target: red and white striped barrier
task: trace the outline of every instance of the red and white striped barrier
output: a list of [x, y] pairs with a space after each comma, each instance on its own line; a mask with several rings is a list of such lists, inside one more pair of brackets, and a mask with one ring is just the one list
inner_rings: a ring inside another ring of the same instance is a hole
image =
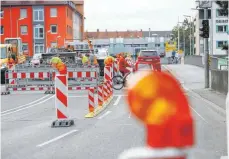
[[55, 78], [55, 100], [56, 114], [57, 120], [52, 123], [52, 126], [55, 127], [70, 126], [74, 124], [74, 122], [73, 120], [69, 120], [68, 103], [68, 83], [67, 76], [65, 75], [61, 75], [57, 74]]
[[109, 96], [108, 88], [106, 84], [104, 82], [103, 87], [103, 91], [104, 99], [106, 102]]
[[36, 79], [45, 78], [49, 78], [50, 76], [50, 72], [35, 72], [37, 73], [33, 72], [28, 73], [24, 72], [9, 72], [7, 73], [6, 74], [6, 79]]
[[[35, 87], [27, 87], [15, 88], [17, 87], [13, 88], [7, 88], [8, 91], [43, 91], [52, 90], [50, 89], [55, 87], [42, 87], [44, 86], [37, 87], [33, 86]], [[69, 92], [70, 91], [75, 90], [86, 90], [91, 89], [96, 87], [86, 87], [76, 86], [74, 87], [68, 87]]]
[[[12, 72], [16, 71], [15, 70], [15, 65], [12, 64], [11, 66], [10, 64], [8, 69]], [[9, 84], [11, 85], [15, 85], [16, 83], [16, 79], [9, 79]]]
[[[34, 79], [39, 78], [37, 79], [42, 78], [49, 78], [50, 76], [50, 72], [32, 72], [28, 73], [24, 72], [10, 72], [6, 73], [6, 78], [9, 79]], [[93, 72], [86, 71], [88, 72], [68, 72], [68, 78], [96, 78], [98, 77], [98, 73], [95, 71], [91, 71]], [[54, 77], [56, 73], [57, 72], [52, 72], [52, 76]]]
[[95, 89], [89, 89], [88, 92], [88, 98], [89, 108], [89, 112], [94, 114], [95, 106], [95, 97], [94, 99], [95, 95], [94, 97], [95, 91]]
[[104, 69], [104, 80], [105, 82], [111, 80], [112, 79], [112, 75], [111, 71], [112, 73], [112, 68], [109, 66], [105, 66]]
[[100, 85], [98, 88], [98, 105], [101, 106], [103, 105], [104, 101], [104, 96], [103, 85]]
[[55, 79], [55, 90], [56, 94], [55, 95], [55, 102], [57, 114], [57, 118], [60, 119], [67, 119], [69, 115], [68, 114], [68, 94], [67, 77], [64, 75], [57, 75]]
[[119, 70], [118, 61], [116, 59], [114, 62], [114, 75], [118, 75], [117, 74]]

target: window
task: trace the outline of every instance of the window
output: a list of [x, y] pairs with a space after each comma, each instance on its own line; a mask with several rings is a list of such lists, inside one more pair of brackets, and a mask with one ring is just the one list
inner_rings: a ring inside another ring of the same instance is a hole
[[35, 10], [33, 11], [34, 21], [44, 21], [44, 10], [42, 9], [38, 9], [40, 10]]
[[22, 43], [22, 50], [24, 51], [28, 51], [28, 43]]
[[57, 25], [50, 25], [51, 34], [52, 33], [57, 33]]
[[1, 33], [0, 34], [3, 35], [4, 33], [4, 26], [1, 26]]
[[27, 9], [20, 9], [20, 18], [27, 18]]
[[35, 52], [35, 54], [45, 53], [44, 52], [44, 44], [35, 44], [34, 48]]
[[50, 16], [53, 17], [57, 17], [57, 8], [51, 8], [50, 11]]
[[1, 8], [0, 15], [0, 17], [3, 18], [4, 16], [4, 12]]
[[228, 42], [226, 41], [218, 41], [216, 42], [217, 48], [222, 48], [223, 46], [228, 44]]
[[217, 26], [216, 27], [216, 32], [227, 32], [227, 30], [228, 26], [226, 25], [219, 25]]
[[43, 39], [44, 37], [44, 27], [42, 26], [35, 26], [34, 29], [34, 39]]
[[141, 51], [140, 54], [141, 58], [143, 56], [158, 56], [157, 51]]
[[217, 9], [216, 12], [216, 16], [219, 17], [226, 16], [226, 12], [222, 9]]
[[27, 26], [21, 26], [20, 28], [22, 36], [23, 35], [24, 35], [28, 34], [27, 30]]

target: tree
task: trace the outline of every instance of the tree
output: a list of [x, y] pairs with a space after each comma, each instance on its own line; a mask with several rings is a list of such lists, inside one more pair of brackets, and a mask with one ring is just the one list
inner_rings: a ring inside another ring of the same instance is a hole
[[218, 4], [221, 9], [221, 10], [218, 11], [223, 15], [228, 16], [228, 1], [223, 0], [219, 1], [221, 0], [218, 0], [214, 3]]
[[[190, 51], [190, 31], [192, 28], [192, 35], [193, 33], [194, 24], [193, 22], [189, 22], [189, 21], [186, 17], [186, 20], [185, 18], [182, 24], [182, 26], [179, 26], [179, 30], [180, 34], [179, 34], [180, 50], [181, 48], [184, 52], [184, 47], [185, 49], [185, 55], [189, 55], [191, 54]], [[173, 35], [172, 40], [174, 40], [178, 41], [178, 26], [174, 26], [173, 31], [172, 29], [172, 33]], [[193, 39], [192, 41], [192, 45], [193, 45]], [[193, 49], [193, 48], [191, 45], [191, 49]], [[185, 39], [185, 44], [184, 41], [184, 37]]]

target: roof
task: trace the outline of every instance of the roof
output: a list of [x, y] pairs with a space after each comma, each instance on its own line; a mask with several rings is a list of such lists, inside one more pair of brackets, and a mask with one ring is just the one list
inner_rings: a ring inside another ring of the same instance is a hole
[[102, 31], [102, 32], [98, 30], [96, 31], [98, 32], [90, 32], [86, 31], [84, 34], [84, 38], [89, 38], [102, 39], [117, 38], [133, 38], [142, 37], [142, 31]]

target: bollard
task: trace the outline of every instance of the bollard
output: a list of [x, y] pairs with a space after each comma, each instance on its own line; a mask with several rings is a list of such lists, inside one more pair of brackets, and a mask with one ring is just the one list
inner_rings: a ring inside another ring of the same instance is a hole
[[104, 93], [103, 89], [103, 85], [99, 85], [98, 88], [98, 105], [101, 106], [102, 106], [104, 102], [104, 98], [103, 91]]
[[94, 110], [95, 112], [95, 89], [94, 88], [90, 88], [88, 91], [88, 101], [89, 113], [85, 115], [85, 118], [90, 118], [94, 117], [94, 112], [95, 114]]
[[74, 125], [74, 120], [70, 120], [69, 118], [68, 107], [68, 83], [67, 76], [65, 75], [56, 75], [55, 80], [55, 93], [56, 91], [55, 98], [55, 102], [56, 114], [57, 120], [52, 122], [52, 127], [68, 127]]
[[106, 84], [106, 83], [107, 82], [103, 83], [103, 87], [104, 95], [104, 101], [105, 103], [108, 99], [108, 95], [109, 97], [108, 92], [108, 88]]
[[104, 80], [105, 82], [111, 80], [112, 79], [112, 75], [111, 70], [112, 67], [108, 66], [105, 66], [104, 69]]
[[118, 68], [118, 61], [116, 59], [114, 62], [114, 75], [117, 75], [119, 69]]

